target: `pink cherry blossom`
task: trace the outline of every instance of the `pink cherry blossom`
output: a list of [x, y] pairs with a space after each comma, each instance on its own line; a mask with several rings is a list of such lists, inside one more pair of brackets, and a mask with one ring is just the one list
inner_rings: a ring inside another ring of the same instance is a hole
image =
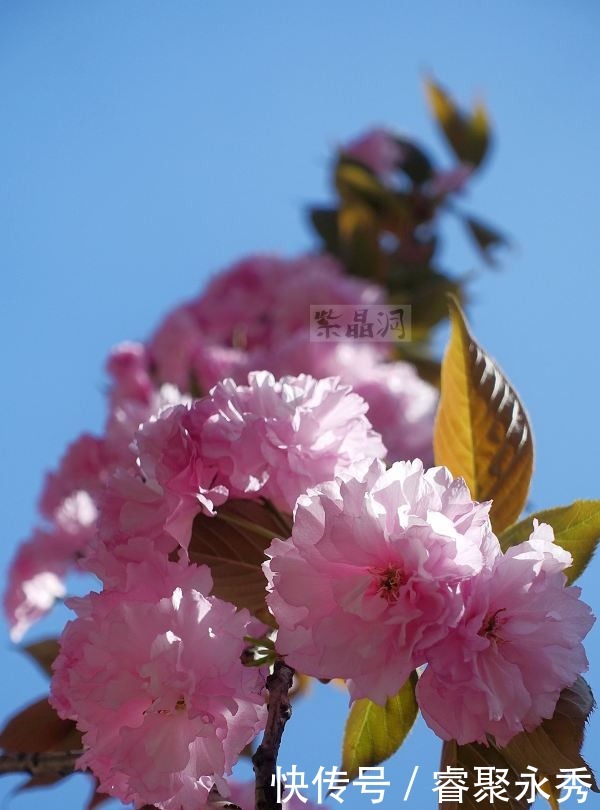
[[499, 745], [505, 745], [517, 733], [535, 728], [545, 718], [551, 717], [562, 689], [571, 685], [579, 674], [587, 669], [587, 659], [581, 642], [595, 621], [588, 606], [580, 600], [580, 588], [567, 585], [563, 570], [572, 563], [571, 555], [555, 544], [551, 526], [534, 522], [534, 530], [529, 540], [513, 547], [506, 554], [496, 558], [494, 566], [464, 584], [464, 613], [458, 625], [428, 651], [428, 666], [418, 683], [417, 698], [426, 721], [442, 739], [455, 739], [461, 744], [477, 741], [487, 744], [487, 734], [493, 735]]
[[149, 358], [159, 380], [177, 385], [181, 390], [204, 394], [220, 380], [230, 376], [239, 381], [244, 379], [249, 371], [269, 367], [269, 357], [284, 341], [297, 332], [308, 328], [310, 321], [310, 306], [329, 303], [359, 305], [384, 301], [384, 291], [375, 284], [347, 277], [339, 263], [329, 256], [305, 255], [290, 259], [272, 255], [254, 255], [241, 260], [213, 278], [204, 292], [170, 312], [149, 341], [147, 349]]
[[359, 161], [369, 168], [385, 182], [403, 158], [403, 149], [391, 132], [382, 128], [376, 128], [363, 134], [343, 147], [342, 153]]
[[383, 290], [372, 283], [350, 278], [344, 274], [341, 265], [329, 256], [307, 255], [292, 259], [286, 259], [273, 255], [255, 255], [241, 261], [215, 277], [195, 303], [194, 310], [199, 323], [211, 343], [241, 347], [247, 350], [275, 348], [281, 340], [308, 326], [310, 322], [310, 306], [330, 303], [359, 305], [383, 301]]
[[[8, 588], [4, 600], [5, 612], [14, 638], [20, 638], [33, 623], [50, 610], [56, 599], [64, 595], [64, 578], [70, 571], [85, 567], [95, 537], [98, 509], [106, 486], [117, 469], [123, 474], [128, 469], [132, 475], [139, 475], [136, 457], [132, 443], [139, 425], [168, 406], [192, 401], [172, 386], [166, 385], [156, 390], [148, 376], [146, 350], [139, 344], [122, 344], [112, 352], [107, 363], [107, 369], [112, 378], [109, 393], [109, 412], [103, 437], [83, 434], [68, 447], [56, 470], [47, 475], [40, 501], [40, 511], [45, 522], [18, 551], [10, 571]], [[181, 507], [177, 514], [183, 526], [186, 518]]]
[[157, 416], [142, 424], [137, 432], [135, 442], [140, 470], [146, 482], [159, 488], [164, 498], [171, 502], [170, 514], [165, 530], [172, 534], [182, 546], [187, 545], [193, 518], [200, 512], [213, 515], [216, 506], [221, 504], [228, 498], [228, 490], [223, 484], [217, 467], [203, 452], [200, 435], [196, 431], [197, 426], [191, 415], [189, 407], [184, 405], [165, 409]]
[[65, 596], [64, 578], [75, 565], [82, 548], [90, 544], [94, 534], [97, 511], [94, 503], [86, 492], [80, 491], [65, 499], [55, 513], [53, 524], [48, 528], [35, 530], [31, 538], [20, 545], [9, 569], [7, 586], [4, 596], [4, 609], [10, 628], [10, 634], [13, 641], [19, 641], [30, 627], [51, 609], [56, 600]]
[[94, 501], [102, 488], [106, 476], [106, 472], [111, 463], [111, 454], [103, 439], [89, 434], [83, 434], [68, 446], [56, 470], [47, 474], [39, 505], [41, 514], [52, 521], [56, 510], [60, 509], [62, 503], [75, 492], [86, 491]]
[[428, 183], [427, 188], [428, 195], [435, 198], [444, 196], [462, 191], [473, 173], [473, 167], [469, 164], [461, 164], [450, 170], [437, 172]]
[[103, 583], [105, 587], [123, 588], [127, 572], [127, 564], [133, 562], [139, 563], [155, 553], [163, 555], [165, 559], [178, 548], [178, 541], [164, 529], [169, 520], [172, 504], [164, 497], [161, 489], [146, 482], [140, 474], [125, 470], [117, 470], [108, 482], [101, 500], [96, 534], [84, 551], [80, 564], [82, 568], [95, 574]]
[[187, 302], [168, 313], [151, 338], [148, 344], [148, 352], [159, 380], [174, 384], [183, 391], [189, 391], [191, 386], [196, 352], [210, 338], [203, 331], [194, 312], [193, 302]]
[[212, 584], [207, 567], [181, 566], [158, 558], [131, 567], [128, 592], [110, 590], [69, 601], [79, 617], [68, 624], [61, 638], [61, 651], [55, 663], [51, 701], [61, 717], [74, 719], [83, 733], [84, 753], [78, 763], [81, 768], [90, 768], [99, 780], [99, 789], [127, 803], [155, 805], [163, 810], [194, 810], [205, 805], [212, 785], [224, 785], [223, 775], [229, 773], [244, 747], [261, 731], [266, 717], [264, 700], [265, 670], [243, 666], [239, 658], [245, 646], [244, 635], [261, 632], [246, 610], [236, 611], [235, 606], [208, 595]]
[[277, 375], [306, 373], [316, 377], [339, 376], [342, 383], [349, 384], [369, 405], [367, 416], [373, 427], [380, 434], [388, 452], [388, 462], [420, 458], [427, 466], [433, 462], [433, 425], [438, 399], [438, 391], [419, 377], [414, 367], [406, 362], [388, 360], [389, 348], [386, 344], [354, 344], [347, 342], [318, 343], [309, 341], [309, 334], [299, 332], [281, 345], [279, 349], [264, 356], [264, 366]]
[[218, 463], [233, 496], [264, 496], [284, 511], [291, 511], [299, 494], [307, 488], [349, 469], [359, 460], [385, 456], [385, 449], [365, 416], [367, 404], [334, 378], [317, 380], [309, 376], [285, 377], [278, 381], [268, 372], [254, 372], [249, 375], [247, 386], [237, 385], [230, 379], [216, 385], [208, 397], [193, 406], [192, 413], [200, 423], [204, 454]]
[[277, 648], [290, 665], [307, 674], [323, 678], [346, 678], [352, 698], [368, 697], [380, 703], [398, 691], [412, 670], [425, 662], [428, 649], [443, 638], [459, 620], [462, 612], [461, 583], [492, 563], [499, 550], [488, 519], [489, 503], [474, 503], [462, 479], [453, 479], [448, 470], [441, 467], [424, 471], [421, 461], [396, 463], [388, 470], [377, 460], [361, 478], [337, 479], [310, 490], [298, 499], [291, 540], [274, 540], [266, 554], [271, 558], [264, 566], [270, 592], [267, 602], [278, 623]]
[[144, 559], [145, 555], [157, 551], [166, 556], [179, 547], [186, 549], [189, 543], [194, 518], [201, 513], [213, 516], [216, 507], [228, 499], [229, 491], [215, 462], [204, 456], [196, 419], [192, 419], [189, 404], [166, 408], [140, 426], [132, 446], [137, 461], [135, 469], [118, 469], [108, 482], [102, 497], [97, 536], [87, 549], [82, 565], [97, 575], [107, 587], [121, 587], [125, 562]]
[[145, 348], [143, 344], [132, 342], [125, 342], [115, 347], [110, 353], [106, 365], [106, 369], [111, 381], [110, 398], [112, 407], [118, 403], [136, 401], [149, 405], [155, 388], [149, 373], [149, 359]]
[[[438, 399], [438, 393], [434, 387], [420, 378], [411, 363], [399, 362], [379, 363], [361, 377], [356, 376], [352, 382], [353, 389], [358, 394], [369, 404], [368, 417], [376, 431], [380, 432], [388, 453], [387, 458], [389, 462], [420, 458], [427, 467], [433, 462], [433, 428]], [[347, 376], [344, 381], [351, 382]]]

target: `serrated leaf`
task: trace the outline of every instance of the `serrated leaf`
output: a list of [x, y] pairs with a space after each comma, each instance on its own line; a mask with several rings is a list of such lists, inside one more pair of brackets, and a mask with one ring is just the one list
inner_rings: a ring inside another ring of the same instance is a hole
[[21, 648], [38, 666], [46, 675], [52, 677], [52, 664], [58, 655], [59, 649], [59, 644], [57, 639], [46, 639]]
[[441, 86], [431, 79], [426, 79], [425, 84], [426, 96], [433, 114], [454, 153], [461, 161], [477, 167], [481, 164], [489, 148], [491, 134], [488, 117], [485, 107], [480, 103], [475, 104], [471, 113], [467, 114], [461, 111], [450, 96]]
[[447, 466], [455, 476], [462, 476], [469, 487], [473, 498], [479, 501], [493, 500], [490, 516], [495, 532], [501, 532], [515, 521], [526, 503], [533, 467], [533, 441], [528, 419], [519, 397], [495, 362], [477, 343], [471, 335], [464, 315], [457, 301], [450, 296], [451, 335], [441, 368], [441, 396], [434, 431], [435, 464]]
[[552, 526], [556, 543], [569, 552], [573, 558], [573, 564], [564, 571], [569, 583], [575, 581], [584, 571], [591, 559], [600, 540], [600, 500], [581, 500], [567, 506], [551, 508], [534, 513], [501, 533], [499, 540], [503, 551], [527, 539], [532, 531], [534, 517], [541, 523], [546, 523]]
[[418, 709], [414, 692], [417, 680], [414, 672], [395, 697], [388, 699], [384, 707], [365, 699], [354, 701], [346, 724], [343, 743], [341, 770], [346, 772], [350, 780], [358, 776], [360, 767], [375, 766], [387, 759], [401, 746], [416, 720]]
[[286, 521], [290, 518], [284, 518], [268, 506], [255, 501], [245, 500], [231, 500], [219, 508], [215, 517], [199, 515], [195, 518], [189, 549], [190, 560], [198, 564], [205, 564], [210, 567], [214, 585], [213, 594], [240, 607], [244, 607], [265, 620], [269, 617], [265, 608], [266, 580], [261, 567], [265, 559], [265, 551], [274, 537], [286, 539], [292, 532]]
[[529, 765], [537, 768], [540, 773], [548, 777], [559, 777], [561, 769], [584, 768], [590, 773], [593, 792], [600, 792], [592, 772], [580, 753], [584, 737], [585, 724], [595, 705], [593, 695], [587, 682], [580, 676], [572, 686], [563, 690], [555, 709], [553, 717], [543, 721], [541, 725], [531, 732], [524, 732], [515, 736], [506, 747], [498, 749], [515, 770], [524, 771]]
[[11, 717], [0, 734], [0, 748], [9, 753], [30, 753], [52, 751], [66, 751], [77, 750], [82, 747], [81, 736], [73, 721], [61, 719], [45, 697], [27, 707]]
[[[504, 758], [498, 750], [492, 746], [487, 747], [477, 743], [465, 745], [459, 745], [454, 741], [450, 741], [443, 744], [440, 769], [444, 771], [449, 767], [462, 769], [468, 774], [465, 783], [466, 789], [462, 794], [462, 802], [454, 801], [440, 801], [438, 805], [446, 810], [474, 810], [474, 808], [496, 807], [500, 806], [509, 810], [524, 810], [531, 807], [525, 797], [521, 799], [516, 799], [522, 788], [514, 788], [514, 782], [521, 777]], [[475, 787], [478, 773], [476, 769], [489, 767], [509, 770], [506, 777], [509, 784], [505, 786], [507, 801], [496, 800], [493, 804], [483, 799], [478, 801], [476, 797], [479, 788]]]
[[[541, 782], [545, 776], [548, 781], [542, 785], [544, 791], [550, 794], [549, 804], [555, 810], [561, 793], [557, 788], [560, 777], [560, 769], [585, 768], [590, 773], [593, 791], [599, 792], [593, 773], [580, 754], [586, 720], [594, 706], [593, 694], [583, 678], [579, 677], [573, 686], [563, 690], [552, 718], [545, 721], [532, 732], [524, 732], [514, 737], [508, 745], [502, 748], [497, 747], [491, 739], [488, 747], [476, 743], [460, 746], [454, 741], [444, 743], [441, 766], [444, 771], [446, 767], [462, 767], [468, 774], [466, 782], [468, 790], [463, 792], [463, 802], [444, 802], [440, 805], [447, 810], [455, 810], [502, 806], [510, 810], [522, 810], [530, 806], [527, 793], [520, 799], [515, 798], [522, 792], [522, 786], [515, 786], [530, 765], [538, 769], [537, 779]], [[478, 767], [488, 767], [507, 769], [508, 786], [505, 786], [509, 802], [476, 801], [477, 789], [475, 785]]]

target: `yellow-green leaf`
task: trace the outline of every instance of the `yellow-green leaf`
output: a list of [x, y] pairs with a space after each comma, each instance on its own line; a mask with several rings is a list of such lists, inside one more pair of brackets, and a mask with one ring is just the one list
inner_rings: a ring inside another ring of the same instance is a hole
[[353, 159], [342, 156], [337, 163], [335, 175], [335, 184], [341, 199], [345, 202], [360, 202], [369, 205], [375, 212], [382, 213], [388, 209], [393, 198], [393, 194], [377, 177], [369, 168]]
[[438, 84], [431, 79], [426, 79], [425, 84], [426, 96], [433, 114], [455, 155], [462, 161], [476, 167], [480, 165], [488, 150], [491, 135], [489, 121], [486, 109], [481, 103], [475, 103], [471, 114], [466, 114], [460, 110], [446, 91]]
[[365, 278], [372, 278], [383, 284], [385, 257], [380, 248], [379, 239], [379, 228], [374, 214], [368, 207], [359, 202], [341, 204], [338, 216], [338, 228], [340, 240], [340, 252], [348, 272], [353, 275]]
[[417, 680], [416, 672], [412, 674], [397, 695], [387, 701], [383, 707], [367, 699], [356, 700], [352, 706], [346, 725], [343, 743], [341, 769], [346, 772], [350, 781], [359, 774], [359, 768], [377, 765], [391, 756], [402, 744], [416, 720], [418, 709], [414, 692]]
[[518, 518], [526, 502], [533, 468], [533, 440], [528, 418], [517, 394], [495, 362], [477, 343], [470, 333], [464, 314], [455, 298], [449, 296], [451, 329], [450, 341], [441, 367], [441, 394], [434, 432], [435, 464], [447, 466], [455, 476], [462, 476], [469, 487], [473, 498], [479, 501], [493, 500], [491, 512], [492, 525], [497, 532], [501, 532]]
[[600, 500], [580, 500], [568, 506], [558, 507], [537, 512], [502, 532], [499, 538], [503, 551], [527, 539], [532, 531], [534, 517], [541, 523], [549, 523], [554, 531], [556, 543], [569, 552], [573, 558], [573, 564], [564, 571], [570, 583], [576, 580], [583, 572], [590, 561], [600, 540]]

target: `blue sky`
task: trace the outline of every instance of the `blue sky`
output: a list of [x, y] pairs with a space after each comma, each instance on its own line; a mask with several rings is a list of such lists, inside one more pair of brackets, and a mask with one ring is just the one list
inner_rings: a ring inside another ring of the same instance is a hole
[[[0, 5], [0, 97], [2, 101], [0, 211], [0, 337], [2, 372], [1, 480], [4, 538], [0, 554], [2, 570], [35, 520], [35, 504], [44, 471], [54, 465], [67, 442], [83, 430], [99, 430], [103, 419], [103, 362], [109, 347], [123, 339], [145, 337], [167, 309], [198, 290], [208, 275], [255, 249], [296, 253], [313, 245], [303, 214], [307, 204], [328, 199], [328, 160], [334, 146], [374, 124], [385, 124], [418, 135], [448, 166], [450, 158], [428, 117], [419, 84], [425, 71], [432, 71], [465, 103], [478, 93], [489, 105], [497, 137], [492, 157], [464, 205], [508, 230], [516, 243], [499, 272], [484, 271], [473, 285], [470, 315], [476, 335], [507, 371], [528, 408], [536, 436], [537, 462], [531, 498], [537, 508], [600, 496], [599, 473], [597, 306], [600, 292], [598, 208], [600, 111], [598, 30], [600, 6], [592, 0], [505, 0], [501, 3], [359, 0], [243, 3], [59, 0], [1, 0]], [[323, 686], [314, 702], [300, 706], [287, 736], [282, 763], [313, 771], [336, 763], [345, 707], [344, 697]], [[435, 739], [421, 728], [387, 771], [395, 786], [384, 806], [401, 801], [411, 768], [419, 763], [422, 774], [406, 807], [433, 806], [430, 779], [438, 758]], [[6, 642], [1, 648], [0, 716], [43, 693], [44, 681]], [[445, 260], [458, 273], [479, 265], [459, 231], [447, 228]], [[85, 788], [81, 776], [42, 799], [50, 807], [77, 807]], [[600, 637], [596, 628], [589, 638], [590, 681], [600, 695]], [[600, 612], [597, 562], [581, 580], [585, 598]], [[598, 766], [600, 725], [592, 718], [586, 750]], [[17, 808], [34, 808], [40, 797], [29, 794], [11, 800]], [[353, 810], [371, 805], [356, 792], [343, 805]], [[0, 782], [0, 796], [4, 797], [19, 781], [10, 777]], [[59, 625], [52, 620], [30, 637], [48, 634]], [[587, 806], [600, 807], [600, 798], [593, 796]]]

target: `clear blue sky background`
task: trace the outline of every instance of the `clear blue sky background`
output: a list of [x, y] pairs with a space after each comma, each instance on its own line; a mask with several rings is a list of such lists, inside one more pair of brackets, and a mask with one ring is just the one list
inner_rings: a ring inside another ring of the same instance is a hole
[[[103, 362], [109, 347], [125, 338], [144, 338], [167, 309], [198, 290], [208, 275], [254, 249], [300, 252], [313, 244], [302, 213], [308, 203], [328, 199], [328, 161], [332, 147], [373, 124], [387, 124], [420, 136], [448, 163], [448, 156], [426, 113], [420, 87], [421, 73], [430, 69], [465, 102], [477, 92], [487, 100], [498, 133], [493, 158], [472, 188], [468, 206], [510, 231], [516, 243], [500, 273], [485, 272], [473, 286], [472, 322], [476, 333], [509, 374], [528, 407], [537, 440], [537, 467], [531, 497], [536, 508], [600, 496], [598, 411], [599, 173], [599, 5], [593, 0], [397, 2], [343, 0], [288, 2], [204, 2], [1, 0], [0, 5], [0, 340], [2, 411], [0, 482], [3, 538], [0, 566], [4, 571], [17, 543], [31, 528], [43, 472], [54, 465], [68, 441], [84, 430], [99, 430], [103, 420]], [[314, 702], [300, 705], [287, 736], [281, 763], [314, 773], [319, 765], [336, 765], [345, 709], [344, 695], [323, 686]], [[431, 775], [437, 764], [437, 741], [421, 727], [385, 771], [393, 784], [383, 807], [398, 807], [414, 764], [422, 767], [408, 809], [435, 806]], [[44, 680], [6, 641], [0, 648], [0, 717], [44, 692]], [[10, 799], [13, 807], [79, 807], [86, 789], [82, 776], [54, 792]], [[446, 264], [463, 273], [478, 265], [459, 232], [449, 228]], [[589, 639], [590, 681], [600, 695], [600, 631], [596, 628]], [[600, 613], [599, 560], [582, 579], [585, 597]], [[591, 719], [586, 756], [600, 767], [600, 720]], [[353, 788], [343, 806], [358, 810], [371, 804]], [[20, 781], [12, 777], [0, 781], [0, 797], [5, 797]], [[58, 628], [54, 619], [30, 635], [31, 640]], [[592, 796], [587, 806], [600, 808], [600, 798]]]

